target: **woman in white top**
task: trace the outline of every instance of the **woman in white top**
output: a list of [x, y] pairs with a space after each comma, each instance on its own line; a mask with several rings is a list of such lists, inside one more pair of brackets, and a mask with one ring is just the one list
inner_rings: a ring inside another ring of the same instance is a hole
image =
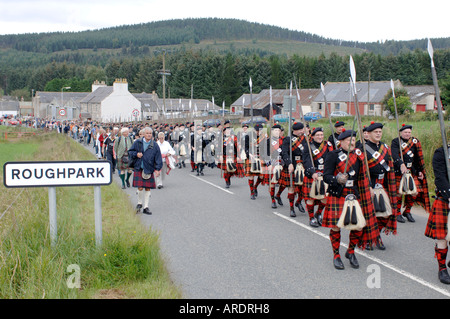
[[158, 188], [159, 189], [163, 187], [162, 183], [166, 175], [168, 175], [171, 169], [175, 168], [175, 161], [174, 154], [175, 156], [175, 151], [172, 147], [169, 142], [165, 141], [165, 136], [164, 132], [158, 132], [158, 138], [157, 143], [160, 149], [162, 157], [163, 166], [159, 175], [156, 179], [156, 183]]

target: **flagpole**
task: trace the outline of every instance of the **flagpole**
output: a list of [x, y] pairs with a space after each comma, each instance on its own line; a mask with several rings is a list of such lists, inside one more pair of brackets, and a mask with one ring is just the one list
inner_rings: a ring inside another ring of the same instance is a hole
[[440, 127], [441, 131], [441, 135], [443, 143], [443, 148], [446, 160], [447, 176], [450, 182], [450, 169], [449, 156], [447, 140], [445, 130], [445, 125], [443, 115], [442, 105], [440, 97], [440, 93], [438, 83], [437, 76], [433, 59], [433, 48], [430, 39], [428, 39], [428, 51], [431, 61], [431, 68], [436, 98]]
[[251, 112], [251, 125], [253, 125], [253, 111], [252, 96], [252, 83], [251, 76], [249, 81], [250, 91], [250, 96]]

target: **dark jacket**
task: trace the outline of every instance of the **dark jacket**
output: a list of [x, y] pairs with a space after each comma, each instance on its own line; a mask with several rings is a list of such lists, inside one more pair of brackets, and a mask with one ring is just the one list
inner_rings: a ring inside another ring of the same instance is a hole
[[433, 171], [434, 169], [435, 178], [436, 194], [441, 198], [447, 202], [450, 197], [450, 184], [448, 178], [446, 163], [445, 154], [443, 147], [439, 147], [434, 153], [432, 161]]
[[[150, 145], [145, 152], [145, 154], [143, 150], [144, 147], [142, 139], [137, 139], [129, 150], [128, 152], [130, 160], [133, 164], [134, 170], [137, 171], [141, 170], [142, 162], [143, 160], [144, 164], [144, 171], [147, 175], [157, 171], [161, 170], [162, 166], [162, 158], [159, 146], [157, 144], [153, 139]], [[139, 158], [136, 156], [139, 152], [143, 153], [143, 157]]]

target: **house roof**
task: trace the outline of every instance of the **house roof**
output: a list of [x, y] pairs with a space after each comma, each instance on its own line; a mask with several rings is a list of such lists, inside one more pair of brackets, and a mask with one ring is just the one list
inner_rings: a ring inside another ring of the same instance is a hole
[[[390, 81], [382, 81], [370, 82], [364, 81], [366, 82], [357, 82], [356, 85], [358, 102], [368, 103], [380, 103], [391, 88]], [[349, 82], [327, 82], [324, 87], [325, 87], [325, 91], [327, 102], [344, 102], [353, 101], [353, 97], [351, 91]], [[315, 97], [314, 102], [324, 102], [324, 97], [322, 91], [320, 90], [319, 94]], [[399, 81], [396, 81], [396, 88], [399, 84]], [[370, 86], [370, 92], [369, 89], [369, 84]]]
[[[47, 92], [40, 91], [36, 92], [36, 96], [38, 96], [40, 100], [40, 103], [50, 103], [56, 99], [56, 100], [60, 101], [61, 97], [61, 92]], [[63, 92], [63, 99], [66, 101], [72, 99], [76, 101], [78, 101], [82, 99], [87, 96], [90, 92]]]
[[109, 86], [105, 87], [99, 87], [94, 91], [90, 93], [81, 100], [80, 103], [100, 103], [113, 92], [113, 88], [112, 86]]
[[[264, 89], [258, 94], [254, 94], [252, 98], [253, 109], [261, 109], [265, 107], [270, 104], [270, 89]], [[310, 105], [313, 99], [316, 97], [320, 90], [318, 89], [300, 89], [299, 92], [301, 105]], [[284, 97], [290, 95], [290, 89], [272, 89], [272, 103], [275, 105], [283, 105], [284, 101]], [[244, 108], [250, 108], [250, 94], [244, 94], [236, 101], [231, 105], [238, 105], [242, 106], [244, 97], [245, 97], [245, 103]], [[292, 94], [293, 98], [297, 97], [296, 91], [293, 91]]]
[[435, 96], [435, 91], [434, 86], [430, 85], [427, 85], [423, 86], [406, 86], [404, 87], [408, 94], [410, 98], [411, 103], [415, 103], [421, 100], [425, 97], [431, 95]]
[[[174, 112], [189, 111], [189, 106], [191, 102], [191, 111], [194, 111], [196, 105], [197, 111], [218, 110], [221, 108], [210, 101], [205, 99], [194, 99], [166, 98], [165, 103], [165, 112]], [[145, 93], [137, 93], [132, 95], [141, 102], [141, 105], [144, 112], [155, 112], [162, 111], [164, 107], [164, 99], [160, 98], [156, 95]]]
[[0, 100], [0, 111], [19, 111], [19, 101], [7, 100]]

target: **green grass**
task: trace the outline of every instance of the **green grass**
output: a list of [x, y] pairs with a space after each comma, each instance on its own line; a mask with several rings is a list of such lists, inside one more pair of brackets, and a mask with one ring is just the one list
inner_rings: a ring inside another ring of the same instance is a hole
[[[1, 189], [0, 197], [0, 215], [12, 203], [11, 207], [0, 221], [0, 299], [73, 298], [181, 298], [181, 294], [168, 275], [159, 247], [159, 237], [152, 231], [144, 228], [136, 216], [126, 195], [116, 184], [102, 187], [103, 245], [96, 248], [95, 233], [93, 195], [93, 187], [58, 187], [57, 192], [58, 236], [56, 247], [51, 246], [48, 221], [48, 188]], [[22, 160], [93, 160], [93, 156], [79, 144], [63, 136], [55, 134], [47, 134], [43, 136], [28, 139], [30, 143], [0, 143], [1, 161]], [[69, 265], [77, 265], [80, 270], [81, 288], [68, 288], [67, 281], [74, 272], [68, 270]]]

